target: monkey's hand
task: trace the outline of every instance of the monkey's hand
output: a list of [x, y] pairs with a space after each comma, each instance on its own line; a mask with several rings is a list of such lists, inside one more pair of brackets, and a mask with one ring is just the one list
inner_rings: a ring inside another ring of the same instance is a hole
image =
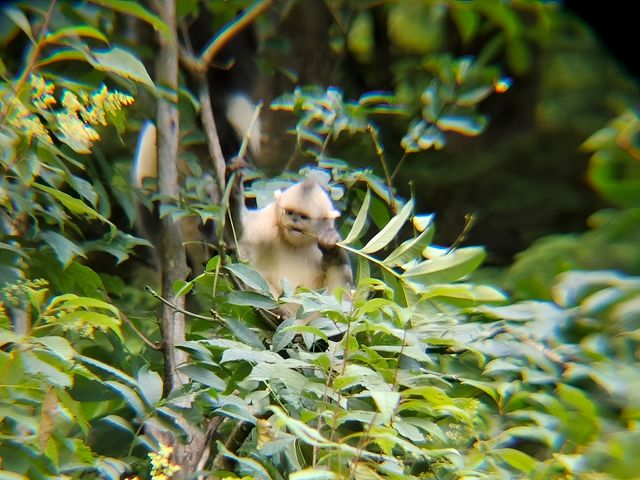
[[237, 156], [230, 160], [226, 166], [226, 174], [228, 178], [232, 173], [237, 172], [250, 166], [242, 157]]
[[337, 244], [341, 239], [339, 233], [332, 227], [322, 231], [317, 235], [318, 247], [322, 254], [322, 270], [326, 273], [325, 284], [331, 292], [337, 286], [343, 286], [352, 282], [352, 273], [347, 252]]
[[332, 228], [329, 228], [318, 233], [317, 238], [318, 243], [318, 247], [324, 255], [328, 254], [331, 250], [335, 250], [337, 246], [336, 244], [342, 239], [336, 230]]

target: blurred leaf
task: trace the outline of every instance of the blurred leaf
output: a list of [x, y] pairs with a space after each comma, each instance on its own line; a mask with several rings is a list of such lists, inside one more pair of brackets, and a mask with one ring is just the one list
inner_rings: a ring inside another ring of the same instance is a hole
[[85, 37], [97, 39], [105, 43], [109, 43], [107, 37], [98, 30], [88, 25], [73, 25], [75, 26], [64, 27], [47, 34], [44, 40], [48, 43], [57, 43], [66, 38], [69, 37], [73, 39], [77, 37]]
[[165, 41], [169, 41], [171, 38], [171, 33], [168, 26], [157, 16], [147, 10], [137, 2], [121, 0], [89, 0], [92, 2], [123, 14], [136, 17], [148, 23], [158, 32], [164, 37]]
[[363, 232], [366, 222], [370, 204], [371, 196], [370, 190], [368, 188], [358, 213], [351, 229], [345, 239], [341, 241], [341, 243], [348, 244], [352, 243], [360, 237]]
[[529, 476], [534, 470], [536, 466], [536, 460], [522, 451], [510, 448], [503, 448], [501, 449], [496, 449], [491, 452], [492, 455], [505, 462], [515, 469]]
[[413, 199], [410, 199], [402, 208], [400, 212], [389, 221], [386, 226], [371, 239], [361, 250], [364, 253], [373, 253], [387, 246], [396, 236], [409, 217], [412, 213], [414, 204]]
[[43, 231], [40, 235], [47, 244], [52, 247], [57, 258], [63, 267], [67, 267], [76, 255], [85, 258], [87, 257], [81, 247], [71, 241], [62, 235], [52, 231]]
[[401, 277], [409, 280], [413, 282], [418, 282], [428, 284], [453, 282], [461, 279], [470, 274], [480, 266], [486, 255], [484, 249], [480, 247], [463, 247], [465, 248], [456, 249], [445, 254], [428, 259], [408, 268]]
[[[98, 70], [116, 74], [124, 78], [133, 80], [153, 88], [155, 87], [153, 82], [140, 59], [128, 51], [119, 47], [114, 47], [110, 49], [101, 51], [96, 50], [86, 53], [86, 59], [92, 66]], [[125, 2], [129, 4], [134, 2]]]

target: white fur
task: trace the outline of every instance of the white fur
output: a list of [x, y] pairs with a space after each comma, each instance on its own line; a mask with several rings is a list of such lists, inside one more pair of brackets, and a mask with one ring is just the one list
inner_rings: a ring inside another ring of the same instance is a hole
[[259, 118], [252, 123], [255, 107], [247, 95], [243, 94], [236, 94], [229, 97], [226, 114], [229, 121], [239, 138], [247, 137], [249, 148], [252, 154], [258, 156], [262, 141], [261, 124]]
[[285, 277], [294, 288], [301, 287], [313, 289], [323, 288], [325, 275], [322, 269], [322, 255], [315, 240], [307, 242], [301, 246], [293, 246], [283, 241], [276, 217], [277, 207], [275, 202], [261, 209], [245, 211], [243, 222], [244, 228], [243, 235], [239, 242], [239, 254], [241, 258], [248, 261], [250, 265], [263, 275], [269, 284], [274, 296], [279, 296], [282, 292], [282, 281]]
[[142, 188], [144, 179], [149, 178], [157, 179], [157, 134], [155, 125], [150, 121], [146, 121], [143, 126], [139, 134], [138, 140], [132, 173], [132, 180], [134, 185], [138, 188]]

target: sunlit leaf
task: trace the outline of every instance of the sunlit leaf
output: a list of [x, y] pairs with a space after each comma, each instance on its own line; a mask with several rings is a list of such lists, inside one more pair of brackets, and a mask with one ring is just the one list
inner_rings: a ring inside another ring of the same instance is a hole
[[471, 89], [459, 94], [456, 100], [456, 105], [463, 106], [472, 107], [474, 106], [486, 98], [492, 93], [494, 92], [494, 86], [492, 85], [490, 86], [483, 86]]
[[23, 12], [17, 8], [11, 7], [5, 7], [1, 12], [5, 14], [23, 31], [33, 44], [37, 43], [33, 34], [29, 20]]
[[330, 471], [310, 468], [290, 473], [289, 478], [291, 480], [331, 480], [337, 478], [335, 473]]
[[501, 449], [495, 449], [490, 453], [499, 459], [505, 462], [515, 469], [527, 475], [532, 473], [537, 463], [535, 459], [523, 452], [512, 448], [505, 448]]
[[68, 37], [72, 39], [79, 37], [85, 37], [97, 39], [105, 43], [109, 43], [107, 37], [100, 31], [88, 25], [73, 25], [75, 26], [64, 27], [47, 34], [44, 40], [48, 43], [56, 43]]
[[461, 279], [476, 270], [482, 263], [486, 255], [484, 249], [480, 247], [465, 247], [448, 252], [444, 255], [436, 257], [423, 261], [416, 265], [412, 266], [403, 273], [401, 276], [415, 282], [423, 282], [428, 284], [453, 282]]
[[360, 237], [363, 232], [368, 214], [370, 203], [371, 198], [371, 194], [368, 188], [358, 213], [351, 229], [345, 239], [339, 243], [348, 244], [352, 243]]
[[454, 132], [469, 136], [476, 136], [483, 132], [487, 124], [486, 118], [482, 116], [462, 116], [444, 115], [439, 118], [436, 123], [439, 128], [445, 131], [454, 131]]
[[395, 238], [402, 227], [408, 219], [412, 212], [414, 204], [413, 199], [410, 199], [403, 207], [400, 212], [389, 221], [386, 226], [371, 239], [361, 250], [364, 253], [373, 253], [387, 246]]
[[114, 47], [108, 50], [87, 52], [86, 55], [87, 60], [92, 66], [98, 70], [116, 74], [125, 78], [136, 81], [153, 88], [154, 84], [146, 69], [140, 59], [130, 52], [119, 47]]

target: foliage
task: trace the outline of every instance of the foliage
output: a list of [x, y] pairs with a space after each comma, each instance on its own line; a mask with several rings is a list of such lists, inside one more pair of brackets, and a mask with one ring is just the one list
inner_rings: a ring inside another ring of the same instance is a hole
[[[545, 7], [535, 2], [388, 2], [384, 10], [390, 43], [409, 57], [392, 67], [397, 83], [394, 93], [370, 91], [350, 101], [340, 88], [301, 87], [270, 105], [298, 117], [294, 132], [298, 147], [326, 177], [337, 206], [346, 212], [340, 246], [351, 254], [356, 270], [355, 288], [334, 292], [294, 291], [285, 284], [283, 297], [274, 299], [265, 281], [248, 265], [235, 263], [223, 252], [209, 260], [202, 274], [175, 282], [174, 291], [189, 298], [188, 338], [176, 347], [189, 355], [179, 369], [186, 382], [174, 391], [167, 388], [156, 312], [140, 299], [142, 281], [125, 288], [125, 281], [91, 260], [100, 251], [122, 262], [144, 241], [129, 234], [115, 210], [133, 211], [124, 175], [108, 159], [114, 134], [120, 140], [135, 123], [135, 101], [149, 93], [179, 101], [184, 148], [199, 145], [203, 137], [195, 120], [199, 102], [186, 86], [178, 95], [157, 90], [138, 53], [120, 47], [118, 25], [133, 17], [165, 39], [174, 34], [156, 15], [133, 1], [66, 4], [46, 11], [18, 3], [3, 10], [11, 26], [2, 42], [21, 36], [29, 45], [24, 65], [2, 58], [0, 92], [0, 169], [0, 460], [0, 478], [184, 478], [189, 475], [174, 449], [161, 440], [168, 437], [188, 447], [196, 430], [210, 442], [199, 473], [225, 478], [267, 479], [370, 478], [632, 478], [638, 468], [638, 335], [640, 279], [609, 271], [567, 271], [583, 264], [570, 258], [599, 259], [615, 249], [622, 264], [637, 243], [637, 209], [597, 213], [595, 231], [562, 247], [554, 240], [529, 254], [532, 262], [543, 267], [541, 278], [523, 272], [522, 301], [513, 303], [501, 289], [469, 280], [486, 258], [482, 247], [435, 244], [435, 215], [419, 213], [415, 197], [403, 198], [392, 187], [406, 155], [439, 149], [459, 137], [479, 135], [488, 123], [479, 106], [491, 94], [509, 85], [492, 61], [502, 52], [513, 71], [524, 71], [529, 64], [528, 29], [516, 12]], [[632, 173], [637, 119], [628, 113], [586, 143], [597, 151], [592, 178], [612, 199], [628, 201], [627, 176], [619, 179], [624, 189], [610, 187], [620, 157]], [[331, 1], [337, 24], [350, 18], [333, 48], [345, 48], [365, 64], [379, 58], [379, 45], [370, 40], [378, 2]], [[180, 198], [160, 198], [163, 214], [212, 220], [225, 214], [223, 206], [206, 204], [203, 169], [189, 158], [190, 172]], [[332, 148], [346, 138], [371, 142], [385, 176], [351, 168]], [[444, 52], [448, 21], [452, 19], [462, 42], [486, 41], [484, 52], [475, 59]], [[249, 194], [261, 205], [272, 190], [304, 175], [306, 170], [273, 180], [255, 180]], [[385, 118], [400, 118], [406, 128], [391, 147], [383, 145]], [[234, 18], [235, 8], [248, 2], [214, 2], [217, 24]], [[296, 316], [277, 323], [278, 305], [300, 305]], [[180, 20], [197, 10], [195, 2], [181, 2]]]
[[592, 152], [589, 169], [589, 179], [597, 190], [608, 200], [621, 208], [601, 210], [593, 214], [588, 221], [591, 230], [583, 234], [549, 236], [539, 240], [529, 249], [519, 254], [516, 261], [507, 274], [506, 283], [515, 294], [527, 298], [550, 298], [550, 286], [554, 277], [564, 271], [575, 269], [614, 269], [633, 274], [640, 274], [640, 256], [637, 249], [640, 233], [638, 218], [640, 214], [640, 199], [638, 195], [638, 157], [637, 153], [638, 119], [634, 112], [628, 111], [596, 132], [582, 146]]

